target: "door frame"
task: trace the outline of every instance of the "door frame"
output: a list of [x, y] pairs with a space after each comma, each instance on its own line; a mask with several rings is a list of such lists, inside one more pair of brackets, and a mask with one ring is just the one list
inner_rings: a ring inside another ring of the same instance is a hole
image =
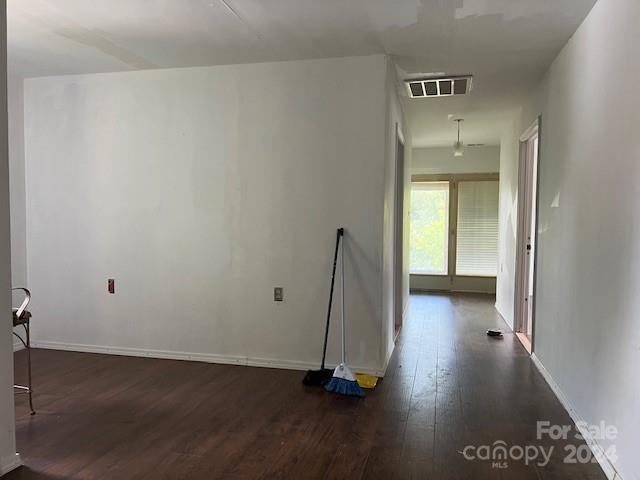
[[499, 182], [499, 172], [481, 173], [437, 174], [415, 174], [411, 176], [411, 183], [432, 182], [449, 182], [449, 216], [447, 274], [443, 275], [436, 274], [410, 273], [410, 279], [411, 291], [424, 292], [445, 292], [449, 293], [456, 292], [479, 293], [495, 294], [497, 276], [484, 276], [458, 275], [456, 270], [457, 258], [457, 232], [458, 210], [458, 197], [459, 183], [467, 181], [494, 181]]
[[[519, 333], [526, 333], [526, 319], [525, 314], [528, 309], [528, 301], [525, 297], [528, 287], [529, 273], [527, 263], [527, 240], [526, 235], [531, 211], [535, 211], [535, 221], [531, 233], [534, 247], [530, 250], [533, 255], [533, 293], [531, 309], [531, 336], [530, 345], [527, 345], [523, 338], [518, 336], [529, 353], [533, 353], [535, 348], [536, 302], [537, 265], [538, 261], [538, 238], [540, 183], [541, 133], [542, 118], [538, 117], [534, 122], [520, 137], [519, 142], [518, 185], [518, 199], [516, 249], [515, 291], [514, 308], [514, 332]], [[538, 138], [537, 155], [533, 159], [529, 149], [530, 141], [536, 137]], [[531, 181], [532, 167], [536, 168], [536, 180], [535, 184]], [[530, 189], [535, 188], [535, 197]]]
[[[394, 217], [394, 279], [393, 283], [394, 295], [394, 334], [396, 337], [402, 328], [404, 313], [404, 286], [405, 282], [404, 273], [404, 236], [405, 214], [406, 173], [405, 169], [406, 163], [406, 145], [405, 138], [399, 124], [396, 122], [394, 152], [395, 160], [394, 164], [395, 168], [394, 203], [395, 212]], [[402, 158], [400, 158], [400, 146], [402, 146]]]

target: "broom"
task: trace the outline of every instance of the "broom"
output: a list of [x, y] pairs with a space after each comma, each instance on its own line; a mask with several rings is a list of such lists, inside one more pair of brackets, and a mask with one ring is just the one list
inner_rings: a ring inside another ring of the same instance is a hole
[[336, 368], [330, 381], [325, 387], [327, 391], [343, 395], [350, 396], [365, 397], [364, 392], [359, 385], [355, 376], [346, 363], [346, 339], [345, 316], [345, 290], [344, 267], [344, 241], [343, 239], [341, 250], [341, 316], [342, 342], [342, 350], [341, 363]]
[[338, 252], [344, 232], [344, 228], [338, 228], [336, 234], [336, 243], [333, 260], [333, 265], [329, 301], [324, 339], [323, 350], [321, 365], [319, 370], [308, 370], [303, 380], [304, 385], [314, 386], [327, 384], [330, 380], [333, 374], [333, 370], [325, 368], [325, 362], [331, 313], [335, 279]]

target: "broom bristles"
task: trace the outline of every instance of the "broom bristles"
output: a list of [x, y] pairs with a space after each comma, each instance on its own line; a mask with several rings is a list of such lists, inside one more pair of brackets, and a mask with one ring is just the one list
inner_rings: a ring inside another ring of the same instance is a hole
[[303, 384], [309, 386], [324, 386], [330, 381], [332, 377], [333, 371], [325, 368], [326, 369], [312, 370], [308, 370], [303, 380]]
[[332, 378], [325, 388], [327, 391], [347, 396], [352, 396], [363, 397], [365, 396], [364, 392], [358, 383], [355, 377], [349, 368], [345, 365], [341, 363], [335, 370]]

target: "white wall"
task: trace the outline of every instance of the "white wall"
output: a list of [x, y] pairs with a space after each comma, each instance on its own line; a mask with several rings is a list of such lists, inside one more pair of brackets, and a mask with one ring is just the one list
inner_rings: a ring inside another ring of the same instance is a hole
[[[23, 79], [9, 74], [7, 87], [8, 99], [8, 137], [9, 159], [10, 203], [11, 251], [11, 280], [12, 286], [28, 286], [27, 279], [26, 236], [26, 204], [25, 181], [24, 138]], [[13, 341], [14, 351], [24, 348], [19, 340], [14, 337]], [[16, 293], [13, 297], [13, 304], [16, 305], [22, 301], [22, 296]]]
[[519, 115], [514, 114], [514, 119], [505, 129], [502, 136], [499, 160], [499, 221], [498, 244], [498, 274], [496, 278], [496, 308], [500, 314], [511, 328], [514, 328], [514, 317], [516, 256], [518, 187], [519, 140], [521, 133], [521, 123]]
[[0, 476], [19, 465], [19, 458], [16, 454], [13, 386], [13, 349], [12, 345], [10, 295], [11, 273], [9, 191], [8, 149], [7, 140], [7, 87], [6, 80], [7, 76], [6, 61], [6, 1], [0, 0], [0, 112], [5, 112], [0, 115], [0, 302], [2, 314], [0, 321]]
[[535, 353], [578, 415], [593, 425], [603, 421], [618, 428], [618, 439], [599, 442], [605, 448], [615, 444], [618, 460], [613, 462], [622, 479], [640, 478], [640, 458], [637, 454], [640, 438], [640, 323], [637, 318], [640, 307], [640, 208], [640, 144], [637, 139], [640, 122], [640, 63], [638, 59], [640, 4], [637, 0], [600, 0], [553, 64], [537, 95], [539, 102], [533, 107], [527, 107], [523, 125], [527, 125], [538, 113], [542, 113], [536, 317]]
[[395, 267], [396, 204], [397, 144], [397, 128], [399, 128], [405, 142], [404, 184], [403, 241], [404, 239], [402, 274], [404, 279], [403, 284], [401, 312], [405, 315], [409, 300], [409, 211], [411, 148], [411, 133], [407, 124], [398, 93], [400, 87], [397, 82], [396, 68], [388, 61], [387, 68], [385, 97], [386, 103], [385, 167], [384, 200], [383, 243], [382, 301], [383, 315], [381, 342], [381, 354], [385, 368], [394, 350], [396, 305], [395, 304]]
[[24, 136], [23, 79], [19, 77], [9, 76], [8, 81], [8, 117], [9, 121], [8, 132], [10, 185], [11, 239], [12, 281], [13, 286], [27, 286], [26, 225], [25, 163], [24, 158]]
[[449, 174], [472, 173], [494, 173], [499, 171], [500, 167], [500, 146], [480, 146], [478, 147], [466, 147], [463, 157], [454, 157], [452, 147], [413, 148], [411, 171], [412, 174]]
[[[363, 370], [381, 370], [383, 210], [385, 198], [385, 56], [352, 58], [29, 79], [25, 83], [25, 146], [28, 211], [28, 278], [34, 294], [35, 343], [52, 347], [112, 351], [303, 368], [319, 363], [335, 229], [342, 224], [347, 229], [347, 304], [350, 363]], [[334, 317], [329, 360], [338, 361], [338, 316]], [[274, 286], [284, 286], [285, 303], [273, 303]], [[106, 294], [108, 277], [116, 279], [116, 295]]]

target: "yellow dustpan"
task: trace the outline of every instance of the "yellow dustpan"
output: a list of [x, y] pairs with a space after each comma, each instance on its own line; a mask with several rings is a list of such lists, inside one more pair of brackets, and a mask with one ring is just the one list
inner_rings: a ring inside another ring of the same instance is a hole
[[369, 389], [373, 389], [377, 385], [378, 377], [368, 374], [356, 373], [356, 378], [358, 383], [362, 388]]

